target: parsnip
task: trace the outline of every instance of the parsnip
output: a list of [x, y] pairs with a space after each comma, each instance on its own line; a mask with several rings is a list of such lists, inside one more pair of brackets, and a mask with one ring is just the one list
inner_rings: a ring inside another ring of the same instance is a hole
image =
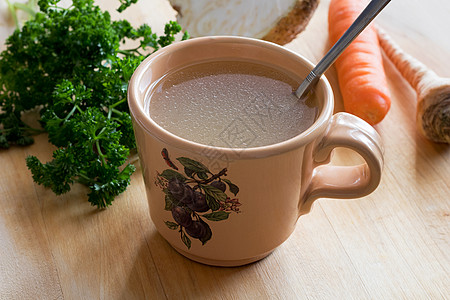
[[380, 44], [387, 56], [393, 63], [402, 75], [410, 84], [415, 90], [417, 94], [417, 106], [416, 117], [418, 128], [423, 135], [434, 142], [446, 143], [450, 144], [450, 78], [443, 78], [439, 76], [422, 63], [402, 50], [385, 31], [378, 27], [377, 30]]

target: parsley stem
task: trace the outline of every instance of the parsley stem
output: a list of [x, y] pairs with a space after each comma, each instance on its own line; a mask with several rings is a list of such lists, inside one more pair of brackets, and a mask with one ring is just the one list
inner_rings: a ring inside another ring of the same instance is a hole
[[24, 131], [31, 131], [36, 133], [37, 134], [41, 133], [45, 133], [46, 131], [42, 129], [34, 128], [27, 126], [23, 127], [21, 127], [7, 128], [6, 129], [4, 128], [0, 129], [0, 133], [5, 133], [15, 129], [18, 129]]
[[12, 5], [17, 9], [19, 9], [24, 11], [29, 14], [31, 18], [34, 18], [36, 14], [35, 10], [29, 5], [31, 4], [25, 4], [17, 2]]
[[111, 111], [121, 116], [122, 114], [123, 116], [123, 112], [120, 111], [116, 109], [112, 108]]
[[110, 109], [112, 109], [121, 104], [125, 102], [126, 100], [125, 98], [115, 103], [110, 106]]
[[95, 140], [99, 140], [104, 132], [105, 132], [106, 128], [107, 127], [103, 127], [97, 135], [96, 134]]
[[6, 0], [7, 5], [14, 22], [17, 29], [20, 29], [19, 22], [17, 16], [16, 10], [13, 4], [11, 4], [9, 0]]
[[78, 108], [79, 111], [79, 109], [78, 105], [75, 105], [69, 113], [64, 119], [64, 122], [66, 122], [74, 113]]
[[80, 178], [77, 180], [76, 181], [83, 184], [87, 185], [91, 184], [94, 180], [89, 177], [86, 175], [80, 172], [77, 176]]
[[123, 113], [122, 112], [114, 108], [121, 104], [125, 102], [126, 100], [127, 99], [123, 99], [115, 103], [108, 107], [108, 114], [107, 118], [110, 119], [111, 119], [112, 115], [112, 113], [115, 113], [119, 115], [120, 117]]
[[95, 140], [97, 141], [95, 142], [97, 150], [102, 162], [103, 167], [104, 166], [106, 165], [106, 161], [105, 157], [102, 152], [101, 149], [100, 145], [99, 140]]
[[26, 130], [38, 133], [44, 133], [47, 132], [43, 129], [28, 127], [19, 127], [19, 129]]
[[122, 49], [117, 50], [117, 53], [124, 54], [122, 55], [130, 56], [134, 54], [134, 53], [140, 55], [138, 56], [143, 56], [143, 54], [139, 51], [137, 50], [141, 47], [139, 47], [135, 49], [122, 50]]
[[[69, 10], [65, 8], [57, 5], [54, 5], [50, 7], [56, 10], [68, 11], [66, 10]], [[73, 6], [72, 4], [69, 8], [73, 7]]]

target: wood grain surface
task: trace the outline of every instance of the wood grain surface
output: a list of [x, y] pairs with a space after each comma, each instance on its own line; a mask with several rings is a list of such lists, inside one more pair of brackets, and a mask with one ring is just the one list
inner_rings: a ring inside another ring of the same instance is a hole
[[[449, 244], [450, 186], [450, 146], [429, 142], [419, 135], [415, 126], [416, 95], [390, 62], [384, 62], [393, 98], [390, 113], [376, 128], [382, 137], [385, 149], [385, 167], [380, 187], [372, 194], [359, 200], [343, 201], [323, 198], [317, 202], [310, 214], [301, 217], [292, 236], [272, 254], [260, 262], [237, 268], [224, 268], [205, 266], [186, 259], [173, 250], [157, 232], [150, 219], [140, 169], [133, 175], [131, 187], [106, 210], [98, 211], [87, 202], [84, 188], [77, 186], [68, 194], [57, 197], [50, 191], [34, 183], [24, 161], [25, 156], [32, 154], [43, 160], [50, 160], [52, 148], [44, 135], [38, 136], [34, 145], [23, 148], [15, 147], [0, 152], [0, 299], [316, 299], [450, 299], [450, 248]], [[438, 0], [397, 0], [390, 3], [376, 21], [409, 53], [425, 63], [439, 75], [450, 78], [450, 2]], [[328, 48], [327, 15], [329, 1], [322, 0], [307, 29], [286, 47], [303, 54], [314, 62], [318, 62]], [[165, 0], [141, 0], [137, 6], [129, 10], [124, 17], [131, 18], [135, 25], [146, 22], [160, 33], [166, 20], [174, 19], [175, 13]], [[0, 37], [2, 42], [12, 29], [4, 1], [0, 1]], [[335, 71], [332, 67], [326, 74], [336, 94], [336, 111], [343, 110]], [[337, 164], [351, 164], [358, 160], [352, 152], [338, 150], [334, 160]], [[99, 1], [104, 8], [113, 9], [117, 2]]]

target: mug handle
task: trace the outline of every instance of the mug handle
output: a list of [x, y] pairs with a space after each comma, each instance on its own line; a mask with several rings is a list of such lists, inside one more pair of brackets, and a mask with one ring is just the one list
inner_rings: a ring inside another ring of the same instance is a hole
[[[383, 164], [383, 149], [380, 136], [373, 127], [361, 119], [348, 113], [340, 112], [332, 116], [332, 119], [322, 137], [317, 139], [306, 147], [303, 164], [302, 187], [299, 209], [300, 216], [309, 212], [314, 201], [319, 198], [334, 198], [347, 199], [363, 197], [373, 192], [380, 183]], [[363, 164], [352, 166], [337, 166], [329, 164], [332, 150], [337, 147], [342, 147], [349, 148], [360, 154], [365, 161]]]

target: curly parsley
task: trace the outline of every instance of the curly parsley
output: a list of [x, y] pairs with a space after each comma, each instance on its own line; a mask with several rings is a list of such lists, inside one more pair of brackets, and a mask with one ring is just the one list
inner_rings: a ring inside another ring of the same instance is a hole
[[[157, 36], [147, 24], [134, 29], [127, 20], [112, 21], [109, 13], [101, 10], [92, 0], [74, 0], [69, 8], [58, 7], [59, 0], [38, 0], [40, 11], [7, 39], [6, 48], [0, 55], [0, 148], [8, 148], [11, 144], [28, 145], [34, 142], [31, 136], [43, 130], [28, 125], [22, 119], [24, 112], [36, 108], [40, 110], [40, 123], [48, 135], [49, 141], [58, 147], [51, 161], [44, 163], [34, 156], [29, 156], [26, 161], [35, 182], [50, 188], [58, 195], [70, 191], [71, 185], [77, 182], [89, 186], [88, 202], [100, 208], [104, 208], [111, 204], [115, 197], [124, 191], [130, 183], [130, 176], [135, 170], [134, 166], [126, 162], [131, 150], [136, 148], [126, 95], [128, 81], [135, 69], [144, 58], [161, 47], [171, 44], [182, 28], [175, 22], [166, 23], [164, 36]], [[132, 49], [120, 49], [126, 40], [136, 40], [140, 46]], [[137, 0], [121, 0], [120, 12]], [[186, 32], [182, 39], [189, 38]]]

